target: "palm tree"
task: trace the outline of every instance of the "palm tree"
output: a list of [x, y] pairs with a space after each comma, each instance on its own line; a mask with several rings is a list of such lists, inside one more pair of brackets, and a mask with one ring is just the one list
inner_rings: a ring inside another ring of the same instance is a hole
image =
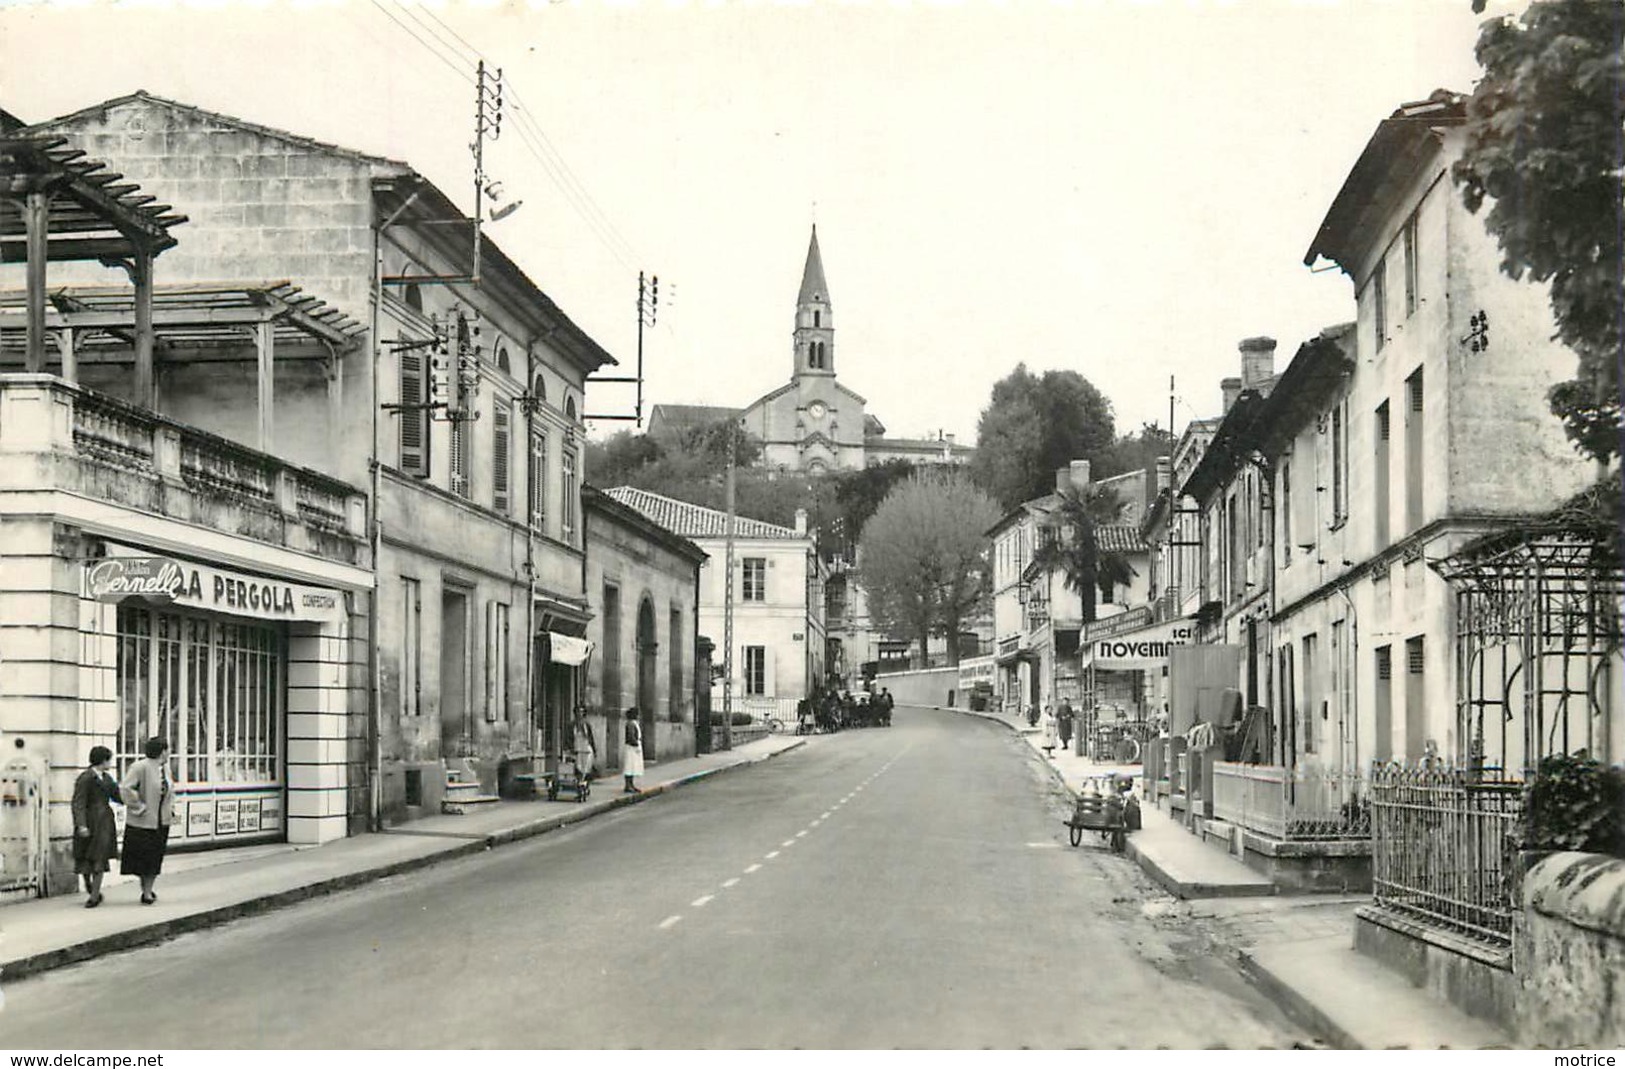
[[1062, 572], [1067, 588], [1079, 594], [1082, 604], [1082, 619], [1085, 624], [1095, 621], [1098, 594], [1127, 583], [1137, 574], [1121, 552], [1100, 549], [1097, 532], [1100, 527], [1118, 522], [1126, 504], [1113, 489], [1092, 485], [1080, 491], [1076, 489], [1059, 492], [1058, 502], [1042, 523], [1045, 533], [1034, 553], [1032, 565], [1035, 570]]

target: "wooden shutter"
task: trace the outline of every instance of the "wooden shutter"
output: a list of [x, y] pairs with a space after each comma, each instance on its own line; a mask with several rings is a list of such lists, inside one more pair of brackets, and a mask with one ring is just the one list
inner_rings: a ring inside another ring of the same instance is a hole
[[[399, 464], [402, 472], [422, 478], [428, 476], [428, 443], [426, 433], [427, 422], [425, 410], [416, 408], [403, 408], [398, 411], [400, 442]], [[421, 349], [401, 349], [399, 353], [400, 368], [399, 401], [403, 406], [420, 405], [424, 400], [424, 360]]]
[[548, 441], [546, 435], [538, 433], [531, 436], [531, 449], [529, 469], [529, 522], [532, 527], [545, 531], [548, 451]]
[[510, 463], [511, 417], [512, 407], [510, 402], [499, 402], [495, 408], [493, 452], [493, 506], [497, 512], [507, 514], [510, 509]]

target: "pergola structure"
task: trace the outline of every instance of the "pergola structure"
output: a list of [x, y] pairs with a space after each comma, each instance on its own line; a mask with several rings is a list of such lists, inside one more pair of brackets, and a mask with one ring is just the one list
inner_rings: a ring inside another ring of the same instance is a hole
[[[318, 359], [328, 364], [330, 375], [336, 375], [339, 354], [353, 347], [366, 330], [364, 325], [286, 281], [251, 284], [193, 284], [147, 289], [146, 329], [160, 342], [161, 358], [166, 362], [254, 361], [257, 365], [258, 449], [270, 453], [273, 443], [274, 363], [280, 359]], [[134, 350], [139, 391], [141, 350], [138, 343], [142, 293], [127, 287], [59, 287], [46, 293], [49, 308], [40, 319], [44, 330], [54, 334], [64, 379], [77, 382], [79, 362], [125, 363]], [[33, 299], [33, 292], [0, 292], [0, 367], [17, 356], [32, 338], [33, 315], [25, 305]], [[44, 370], [43, 358], [38, 366], [24, 356], [29, 370]]]
[[1603, 759], [1618, 750], [1621, 710], [1613, 706], [1625, 665], [1622, 655], [1625, 582], [1608, 508], [1570, 506], [1549, 518], [1481, 538], [1433, 566], [1456, 591], [1459, 728], [1470, 766], [1514, 778], [1531, 772], [1543, 757], [1584, 749]]
[[72, 148], [66, 139], [0, 132], [0, 263], [26, 263], [26, 279], [24, 360], [28, 371], [44, 369], [46, 349], [47, 264], [52, 261], [94, 261], [126, 269], [133, 283], [131, 341], [135, 354], [137, 402], [150, 408], [153, 394], [152, 262], [157, 255], [177, 243], [169, 230], [187, 219], [130, 183], [120, 183], [122, 175], [107, 170], [102, 162], [86, 159], [82, 150]]

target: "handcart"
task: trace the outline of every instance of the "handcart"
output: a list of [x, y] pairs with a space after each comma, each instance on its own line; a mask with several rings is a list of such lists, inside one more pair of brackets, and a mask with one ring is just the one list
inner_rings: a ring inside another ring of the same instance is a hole
[[1140, 826], [1138, 802], [1131, 796], [1132, 778], [1106, 775], [1086, 782], [1076, 801], [1072, 817], [1065, 823], [1069, 830], [1070, 844], [1075, 847], [1080, 845], [1085, 831], [1094, 831], [1109, 843], [1110, 849], [1117, 854], [1125, 851], [1128, 832]]
[[547, 781], [547, 797], [549, 801], [557, 801], [561, 792], [574, 792], [576, 802], [584, 802], [589, 798], [591, 788], [589, 775], [581, 768], [574, 752], [560, 755], [556, 772]]

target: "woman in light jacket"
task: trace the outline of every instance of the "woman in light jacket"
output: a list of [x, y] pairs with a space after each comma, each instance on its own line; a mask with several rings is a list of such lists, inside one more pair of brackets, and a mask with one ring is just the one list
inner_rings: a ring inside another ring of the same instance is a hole
[[644, 767], [641, 726], [637, 707], [631, 707], [625, 711], [624, 742], [622, 756], [622, 769], [625, 780], [625, 787], [623, 793], [640, 793], [634, 778], [643, 775]]
[[120, 782], [122, 796], [127, 807], [127, 819], [121, 866], [122, 874], [139, 876], [142, 903], [148, 905], [155, 903], [154, 883], [161, 870], [174, 808], [173, 794], [168, 771], [169, 743], [161, 737], [153, 736], [144, 745], [144, 758], [135, 761]]
[[73, 849], [76, 873], [82, 876], [87, 893], [86, 908], [96, 908], [103, 900], [101, 889], [104, 875], [109, 869], [109, 860], [117, 851], [117, 835], [114, 813], [110, 803], [121, 795], [119, 786], [109, 773], [113, 754], [107, 746], [97, 745], [90, 749], [88, 767], [80, 773], [75, 783], [71, 804], [75, 834]]

